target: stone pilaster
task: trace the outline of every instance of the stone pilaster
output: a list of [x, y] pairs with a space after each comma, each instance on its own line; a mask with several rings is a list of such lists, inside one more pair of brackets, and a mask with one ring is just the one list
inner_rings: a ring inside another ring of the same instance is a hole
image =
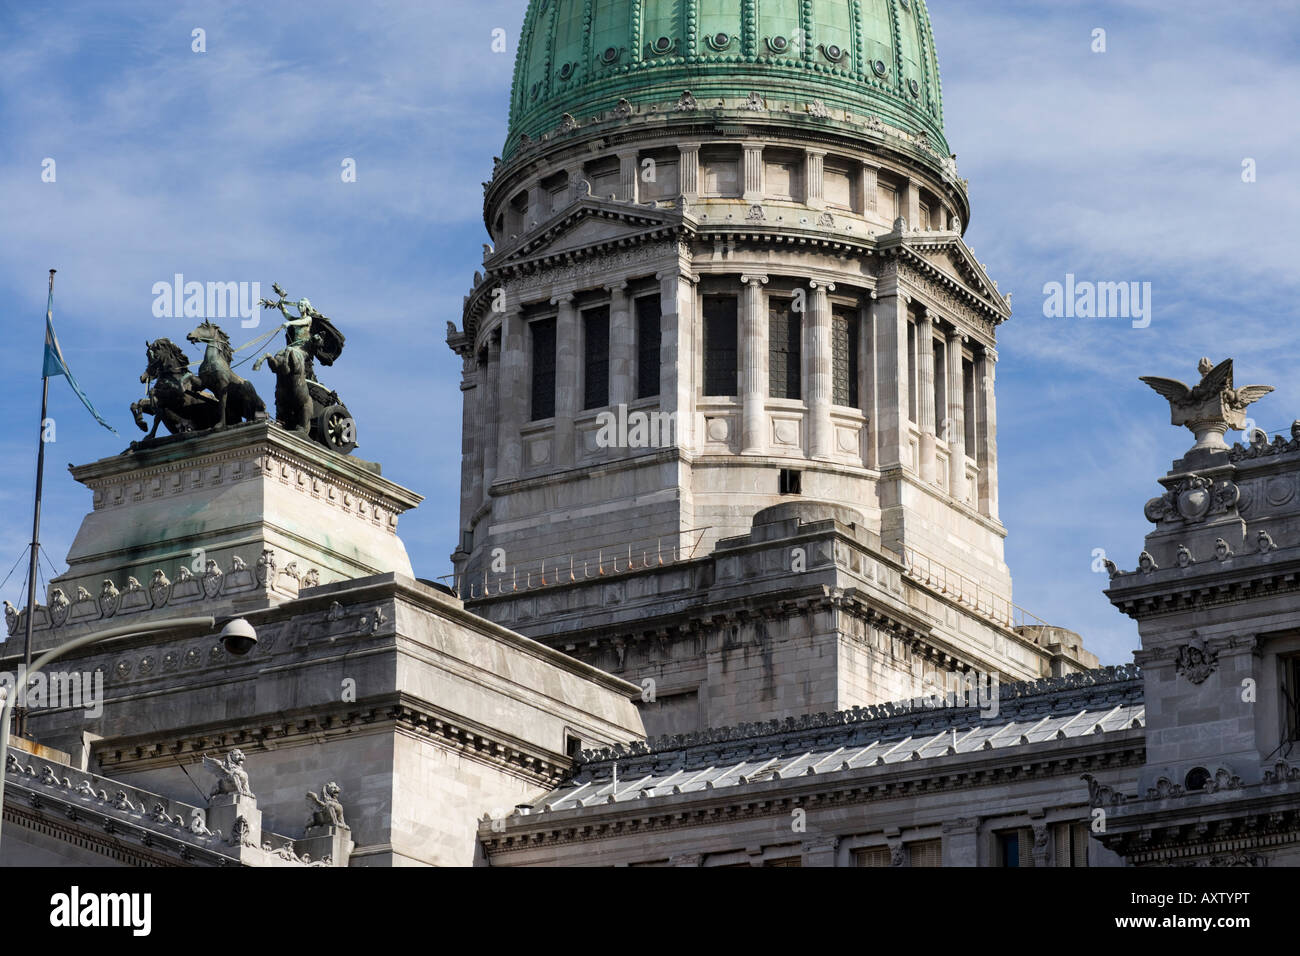
[[920, 433], [920, 473], [922, 481], [929, 483], [937, 482], [935, 437], [936, 427], [934, 341], [931, 315], [927, 312], [917, 325], [916, 338], [916, 348], [918, 426]]
[[805, 204], [812, 209], [825, 209], [824, 186], [824, 165], [825, 151], [817, 150], [806, 150], [806, 166]]
[[695, 278], [678, 270], [658, 273], [656, 277], [661, 285], [661, 356], [660, 409], [674, 417], [677, 444], [683, 448], [692, 448], [695, 401], [694, 371], [695, 339]]
[[974, 867], [979, 865], [979, 850], [978, 837], [979, 823], [977, 818], [957, 818], [942, 825], [942, 863], [944, 867]]
[[809, 453], [812, 458], [830, 458], [834, 450], [833, 426], [831, 417], [833, 370], [831, 310], [828, 299], [828, 291], [834, 291], [835, 285], [814, 280], [811, 284], [810, 308], [804, 334], [807, 345], [809, 371], [807, 397], [809, 424]]
[[875, 320], [873, 313], [874, 297], [872, 293], [873, 303], [864, 306], [861, 310], [858, 343], [859, 408], [866, 417], [866, 426], [863, 444], [863, 464], [869, 468], [877, 468], [879, 464], [877, 425], [879, 420], [876, 369], [874, 364]]
[[861, 168], [859, 181], [860, 185], [860, 211], [862, 215], [867, 216], [878, 212], [878, 171], [876, 167], [864, 164]]
[[909, 402], [910, 390], [908, 353], [908, 306], [906, 298], [895, 290], [893, 294], [881, 296], [876, 305], [874, 322], [877, 393], [877, 423], [875, 428], [878, 444], [878, 467], [884, 468], [893, 465], [911, 466]]
[[920, 188], [915, 181], [909, 180], [906, 185], [905, 203], [903, 207], [907, 220], [909, 230], [917, 230], [920, 226]]
[[572, 292], [552, 297], [551, 304], [558, 306], [556, 324], [556, 389], [553, 463], [560, 468], [571, 466], [574, 461], [574, 420], [581, 406], [580, 348], [581, 342], [577, 312]]
[[463, 377], [460, 387], [462, 394], [462, 459], [464, 471], [461, 490], [461, 529], [467, 531], [472, 516], [480, 504], [484, 491], [482, 481], [482, 453], [481, 432], [483, 395], [485, 390], [485, 372], [479, 365], [470, 344], [463, 355]]
[[609, 401], [612, 406], [625, 405], [634, 400], [636, 395], [635, 376], [636, 364], [636, 333], [635, 322], [626, 290], [628, 285], [625, 281], [605, 286], [610, 293], [610, 324], [609, 337], [610, 359], [610, 378]]
[[521, 475], [522, 449], [520, 430], [527, 416], [529, 371], [527, 354], [527, 331], [521, 309], [513, 308], [503, 314], [498, 408], [499, 412], [497, 465], [497, 478], [507, 481], [516, 479]]
[[490, 499], [490, 488], [496, 476], [499, 435], [499, 400], [501, 353], [500, 331], [493, 331], [488, 337], [484, 400], [483, 475], [484, 501]]
[[743, 197], [746, 202], [761, 203], [765, 195], [764, 180], [763, 143], [747, 142], [743, 144]]
[[628, 202], [636, 202], [638, 198], [638, 153], [634, 150], [619, 152], [618, 157], [620, 161], [620, 185], [619, 198]]
[[699, 143], [679, 143], [679, 174], [680, 192], [687, 201], [695, 201], [699, 194]]
[[816, 836], [805, 840], [801, 847], [801, 866], [805, 868], [816, 867], [834, 867], [836, 863], [836, 853], [839, 842], [838, 836]]
[[950, 460], [949, 488], [951, 496], [958, 501], [965, 502], [967, 497], [965, 430], [965, 399], [963, 373], [962, 342], [964, 338], [956, 328], [951, 328], [946, 335], [947, 400], [948, 404], [944, 433], [949, 448]]
[[977, 354], [975, 371], [979, 407], [977, 440], [978, 444], [979, 484], [979, 510], [993, 519], [998, 520], [998, 495], [995, 386], [997, 355], [995, 350], [985, 347]]
[[767, 276], [743, 275], [741, 280], [745, 287], [740, 309], [740, 378], [742, 409], [742, 454], [763, 454], [767, 447], [767, 426], [766, 403], [768, 395], [768, 318], [763, 287], [769, 281]]

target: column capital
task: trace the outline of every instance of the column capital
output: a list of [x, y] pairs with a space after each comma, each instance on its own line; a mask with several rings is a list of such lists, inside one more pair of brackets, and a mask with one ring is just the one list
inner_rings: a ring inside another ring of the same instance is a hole
[[672, 278], [686, 281], [696, 285], [702, 280], [699, 275], [673, 269], [675, 270], [666, 270], [655, 273], [655, 280], [660, 282]]
[[575, 294], [571, 292], [554, 295], [550, 300], [550, 305], [567, 305], [572, 303], [575, 299]]
[[828, 154], [826, 150], [807, 148], [804, 150], [808, 156], [824, 157]]
[[929, 323], [935, 326], [940, 326], [943, 321], [943, 316], [932, 309], [926, 308], [924, 311], [924, 317]]
[[996, 365], [998, 361], [998, 353], [996, 349], [990, 346], [984, 346], [982, 350], [983, 357], [989, 362]]
[[746, 274], [741, 276], [742, 284], [756, 283], [760, 285], [766, 285], [769, 281], [768, 275]]
[[835, 283], [819, 279], [809, 280], [809, 286], [814, 290], [830, 292], [835, 291], [836, 287]]
[[613, 294], [621, 293], [626, 291], [629, 285], [629, 284], [626, 280], [609, 283], [604, 286], [605, 290]]

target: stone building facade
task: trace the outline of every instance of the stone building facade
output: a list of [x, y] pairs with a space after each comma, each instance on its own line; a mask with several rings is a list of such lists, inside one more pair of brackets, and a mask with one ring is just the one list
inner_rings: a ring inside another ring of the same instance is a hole
[[[963, 240], [970, 204], [944, 136], [938, 66], [923, 0], [532, 1], [524, 18], [505, 150], [485, 188], [485, 264], [446, 339], [463, 361], [463, 467], [455, 573], [445, 586], [417, 577], [397, 534], [398, 518], [422, 500], [366, 463], [263, 421], [152, 441], [72, 471], [93, 497], [63, 573], [33, 616], [35, 651], [102, 634], [59, 665], [105, 688], [96, 710], [63, 701], [32, 709], [28, 735], [7, 753], [0, 864], [248, 865], [977, 866], [1292, 865], [1300, 862], [1300, 601], [1300, 433], [1228, 447], [1221, 438], [1268, 388], [1234, 388], [1231, 363], [1204, 364], [1198, 385], [1148, 378], [1198, 438], [1145, 509], [1155, 526], [1132, 572], [1112, 566], [1108, 598], [1140, 625], [1136, 662], [1102, 668], [1078, 636], [1015, 607], [997, 498], [996, 336], [1011, 307]], [[7, 605], [3, 669], [21, 663], [25, 616]], [[253, 633], [252, 648], [223, 640], [222, 633]]]

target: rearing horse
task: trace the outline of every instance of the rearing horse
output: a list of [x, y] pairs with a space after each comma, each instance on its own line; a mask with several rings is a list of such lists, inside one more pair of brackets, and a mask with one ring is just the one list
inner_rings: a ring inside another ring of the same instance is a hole
[[[140, 430], [149, 432], [146, 441], [154, 439], [160, 423], [166, 424], [171, 433], [178, 435], [211, 428], [218, 422], [219, 407], [215, 399], [203, 392], [199, 378], [188, 371], [188, 357], [166, 337], [146, 343], [147, 369], [140, 379], [142, 383], [152, 383], [147, 397], [131, 405], [131, 412]], [[155, 415], [152, 431], [146, 424], [143, 414]]]
[[192, 343], [206, 345], [206, 351], [199, 370], [199, 377], [205, 387], [215, 395], [220, 405], [220, 414], [216, 427], [220, 428], [246, 421], [266, 419], [266, 407], [252, 384], [233, 372], [230, 365], [233, 354], [227, 335], [217, 326], [206, 320], [186, 337]]

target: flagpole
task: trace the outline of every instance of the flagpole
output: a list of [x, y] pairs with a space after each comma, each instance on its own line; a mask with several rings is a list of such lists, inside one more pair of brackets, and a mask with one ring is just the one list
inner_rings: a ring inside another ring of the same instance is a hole
[[[26, 702], [26, 674], [30, 671], [32, 659], [32, 641], [39, 556], [39, 541], [45, 449], [44, 438], [48, 399], [48, 375], [43, 361], [41, 414], [38, 435], [38, 454], [34, 504], [32, 540], [29, 566], [28, 595], [25, 622], [24, 677], [14, 689], [21, 696], [17, 703], [21, 705], [15, 709], [15, 734], [20, 737], [26, 734], [27, 713]], [[55, 269], [49, 269], [49, 295], [52, 302]], [[47, 323], [50, 318], [47, 308]]]

